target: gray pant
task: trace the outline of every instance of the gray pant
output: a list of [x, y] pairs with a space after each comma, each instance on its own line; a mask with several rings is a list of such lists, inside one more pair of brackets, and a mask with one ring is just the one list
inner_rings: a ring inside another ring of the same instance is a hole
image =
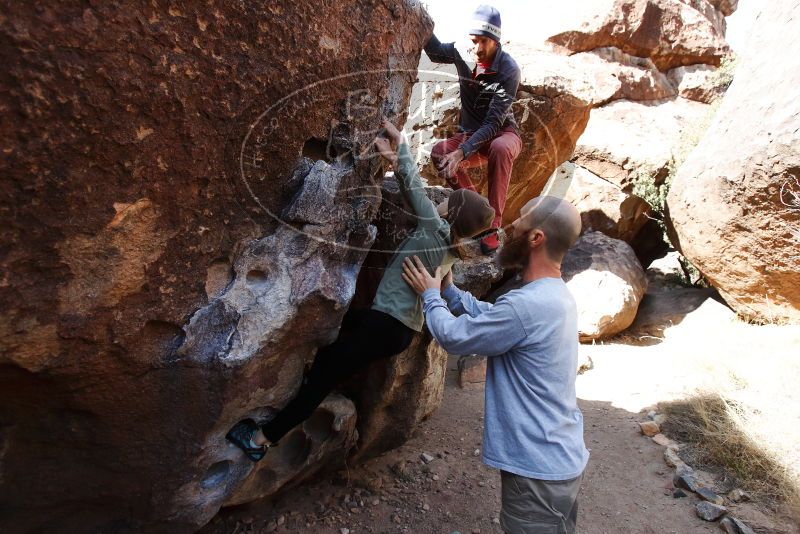
[[559, 481], [548, 481], [533, 479], [501, 470], [502, 493], [501, 526], [506, 534], [575, 534], [578, 509], [577, 498], [583, 474], [571, 480]]

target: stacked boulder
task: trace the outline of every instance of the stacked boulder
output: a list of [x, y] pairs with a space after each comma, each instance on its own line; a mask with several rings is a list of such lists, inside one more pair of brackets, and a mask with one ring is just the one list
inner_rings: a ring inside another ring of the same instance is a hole
[[[572, 160], [578, 167], [579, 180], [575, 194], [584, 213], [594, 210], [607, 211], [608, 193], [598, 196], [585, 193], [587, 181], [597, 183], [597, 177], [619, 191], [620, 211], [642, 215], [623, 218], [624, 227], [610, 233], [638, 247], [637, 233], [649, 230], [646, 206], [639, 201], [628, 199], [634, 191], [655, 191], [674, 175], [675, 169], [692, 142], [696, 131], [713, 111], [710, 104], [723, 93], [730, 80], [718, 67], [732, 54], [724, 38], [724, 17], [733, 12], [736, 6], [729, 3], [717, 7], [706, 0], [616, 0], [612, 9], [599, 12], [583, 21], [577, 28], [565, 30], [550, 37], [549, 42], [564, 53], [571, 54], [571, 59], [594, 56], [598, 80], [609, 79], [617, 83], [598, 83], [599, 103], [593, 108], [588, 126], [578, 142]], [[645, 263], [654, 258], [643, 250], [639, 258]], [[584, 219], [590, 228], [609, 233], [605, 229]], [[593, 197], [606, 207], [590, 205]], [[609, 87], [616, 90], [609, 96]]]
[[[713, 113], [716, 102], [730, 81], [726, 65], [731, 52], [725, 40], [725, 17], [734, 11], [736, 5], [714, 5], [706, 0], [615, 0], [611, 9], [605, 7], [576, 26], [550, 36], [549, 42], [572, 62], [580, 62], [596, 82], [590, 121], [576, 145], [571, 161], [563, 164], [552, 177], [550, 189], [570, 200], [581, 212], [584, 234], [575, 250], [564, 262], [573, 286], [580, 281], [581, 287], [574, 293], [581, 309], [581, 340], [598, 339], [612, 336], [631, 326], [646, 288], [643, 268], [669, 249], [664, 237], [664, 196], [678, 166]], [[608, 264], [602, 270], [596, 265], [574, 276], [576, 265], [593, 256]]]

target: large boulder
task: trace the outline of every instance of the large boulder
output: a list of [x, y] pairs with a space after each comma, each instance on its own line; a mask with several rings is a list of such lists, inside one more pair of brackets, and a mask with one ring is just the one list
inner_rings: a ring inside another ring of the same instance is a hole
[[331, 397], [288, 450], [254, 466], [223, 439], [229, 427], [246, 416], [265, 417], [292, 398], [317, 348], [332, 341], [354, 293], [356, 275], [376, 232], [371, 223], [380, 202], [378, 162], [365, 156], [384, 113], [403, 121], [420, 53], [433, 25], [422, 9], [412, 2], [364, 0], [319, 4], [249, 2], [179, 5], [95, 3], [89, 6], [3, 2], [0, 56], [3, 62], [0, 131], [5, 140], [0, 218], [3, 281], [0, 285], [0, 491], [2, 531], [189, 531], [208, 521], [222, 505], [265, 495], [341, 454], [354, 440], [352, 403]]
[[743, 49], [736, 77], [723, 99], [712, 124], [698, 145], [678, 171], [667, 200], [674, 241], [681, 251], [706, 277], [736, 311], [743, 315], [765, 321], [800, 321], [800, 151], [800, 102], [795, 94], [800, 80], [800, 57], [796, 52], [800, 38], [793, 25], [800, 15], [800, 6], [793, 0], [780, 0], [763, 7], [758, 16], [758, 25], [770, 31], [751, 33], [749, 43]]
[[[273, 495], [288, 484], [294, 485], [308, 479], [332, 462], [340, 462], [343, 452], [355, 447], [358, 434], [356, 428], [357, 408], [350, 399], [334, 393], [325, 399], [312, 416], [287, 434], [281, 441], [279, 446], [269, 450], [269, 460], [264, 460], [255, 474], [247, 477], [226, 500], [226, 505], [238, 505]], [[213, 485], [215, 481], [227, 477], [231, 469], [241, 469], [245, 467], [237, 463], [238, 451], [228, 448], [223, 460], [213, 466], [207, 474], [202, 487]], [[189, 502], [202, 496], [208, 499], [208, 495], [198, 495], [197, 488], [190, 483], [189, 487], [180, 492]]]
[[385, 362], [375, 362], [360, 381], [356, 392], [360, 431], [358, 447], [354, 454], [354, 460], [364, 459], [401, 445], [412, 436], [420, 422], [431, 416], [441, 404], [444, 394], [445, 377], [447, 366], [447, 353], [433, 339], [426, 328], [422, 333], [416, 335], [411, 344], [405, 351]]
[[[599, 106], [613, 100], [625, 99], [634, 101], [653, 100], [659, 100], [676, 96], [676, 89], [666, 75], [657, 69], [651, 59], [629, 55], [615, 47], [607, 47], [572, 55], [566, 61], [573, 63], [579, 63], [581, 68], [587, 69], [594, 75], [595, 89], [599, 94], [595, 100]], [[606, 94], [602, 94], [605, 88], [613, 88]]]
[[609, 237], [599, 232], [588, 232], [583, 234], [567, 254], [562, 263], [562, 275], [577, 303], [579, 337], [582, 342], [610, 337], [623, 331], [634, 322], [639, 304], [647, 288], [646, 275], [633, 250], [627, 243]]
[[724, 26], [688, 3], [680, 0], [617, 0], [609, 10], [607, 3], [597, 3], [595, 10], [577, 19], [576, 27], [551, 36], [548, 41], [571, 52], [581, 52], [612, 46], [632, 55], [651, 59], [657, 68], [662, 71], [684, 65], [703, 63], [718, 66], [722, 58], [731, 52], [724, 38]]

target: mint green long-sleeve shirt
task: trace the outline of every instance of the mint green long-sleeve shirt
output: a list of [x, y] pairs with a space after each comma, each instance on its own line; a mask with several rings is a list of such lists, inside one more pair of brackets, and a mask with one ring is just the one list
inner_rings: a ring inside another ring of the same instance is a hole
[[415, 331], [421, 331], [424, 321], [420, 298], [401, 277], [403, 261], [408, 256], [417, 255], [432, 274], [438, 266], [442, 266], [442, 274], [446, 274], [451, 268], [457, 257], [453, 255], [449, 223], [438, 215], [435, 206], [425, 193], [423, 185], [407, 144], [401, 144], [398, 148], [398, 162], [396, 166], [395, 175], [402, 194], [417, 216], [418, 222], [416, 228], [400, 245], [383, 275], [372, 305], [372, 309], [387, 313]]

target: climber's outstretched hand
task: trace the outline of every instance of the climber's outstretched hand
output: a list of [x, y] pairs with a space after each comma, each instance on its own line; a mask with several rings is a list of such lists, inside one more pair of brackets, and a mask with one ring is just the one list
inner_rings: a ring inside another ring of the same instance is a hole
[[383, 120], [382, 126], [385, 136], [389, 138], [394, 146], [396, 147], [406, 142], [404, 133], [396, 128], [393, 123], [388, 120]]
[[395, 152], [391, 147], [389, 139], [379, 136], [374, 139], [374, 144], [377, 150], [381, 156], [391, 163], [395, 164], [397, 160], [397, 156]]

